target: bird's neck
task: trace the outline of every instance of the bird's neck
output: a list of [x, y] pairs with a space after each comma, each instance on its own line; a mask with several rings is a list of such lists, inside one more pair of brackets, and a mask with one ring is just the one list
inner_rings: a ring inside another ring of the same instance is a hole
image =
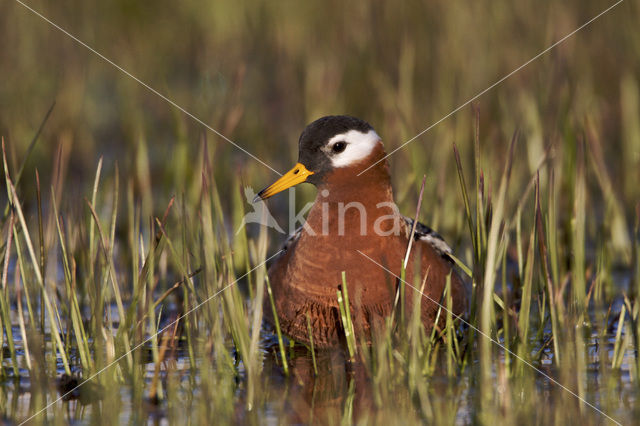
[[316, 201], [325, 201], [331, 203], [341, 203], [358, 202], [368, 205], [384, 202], [393, 202], [393, 198], [388, 160], [381, 142], [371, 153], [368, 157], [359, 162], [348, 167], [336, 168], [327, 175], [322, 183], [318, 185], [318, 197]]
[[[384, 149], [372, 153], [370, 157], [358, 165], [352, 167], [338, 168], [332, 171], [318, 187], [318, 194], [314, 204], [307, 218], [307, 222], [314, 230], [323, 230], [322, 234], [339, 235], [344, 235], [356, 233], [361, 236], [379, 233], [388, 233], [397, 228], [400, 216], [397, 207], [394, 203], [388, 164], [384, 157]], [[367, 166], [373, 164], [381, 160], [368, 170]]]

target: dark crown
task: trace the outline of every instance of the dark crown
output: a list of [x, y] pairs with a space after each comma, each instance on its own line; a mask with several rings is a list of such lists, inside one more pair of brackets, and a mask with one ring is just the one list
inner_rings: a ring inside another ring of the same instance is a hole
[[355, 130], [366, 133], [374, 128], [365, 121], [355, 117], [343, 115], [337, 115], [335, 116], [326, 116], [316, 120], [308, 125], [302, 133], [299, 140], [300, 146], [315, 142], [316, 143], [324, 142], [336, 135], [344, 133], [351, 130]]

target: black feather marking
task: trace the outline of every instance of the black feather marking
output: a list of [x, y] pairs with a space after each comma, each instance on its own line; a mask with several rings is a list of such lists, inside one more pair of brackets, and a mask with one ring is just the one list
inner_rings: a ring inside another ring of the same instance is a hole
[[[449, 255], [452, 254], [452, 249], [446, 242], [443, 237], [431, 228], [419, 222], [418, 221], [414, 236], [414, 241], [422, 240], [430, 244], [440, 255], [448, 260], [453, 261]], [[413, 226], [414, 220], [408, 217], [404, 216], [403, 217], [407, 225], [407, 234], [410, 233]]]

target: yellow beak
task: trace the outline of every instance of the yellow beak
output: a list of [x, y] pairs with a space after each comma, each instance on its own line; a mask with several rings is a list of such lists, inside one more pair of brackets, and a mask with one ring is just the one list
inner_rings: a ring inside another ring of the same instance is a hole
[[306, 181], [308, 177], [315, 173], [306, 169], [304, 165], [298, 162], [293, 168], [271, 185], [259, 192], [255, 198], [254, 202], [260, 199], [266, 200], [268, 198], [286, 189]]

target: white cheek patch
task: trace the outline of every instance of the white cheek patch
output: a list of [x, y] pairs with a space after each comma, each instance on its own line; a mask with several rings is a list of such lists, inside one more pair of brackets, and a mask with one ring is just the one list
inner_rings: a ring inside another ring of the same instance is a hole
[[[345, 133], [337, 135], [331, 138], [327, 144], [327, 148], [333, 167], [346, 167], [359, 162], [369, 156], [374, 148], [381, 139], [373, 129], [366, 133], [355, 130], [351, 130]], [[340, 153], [332, 153], [331, 150], [333, 144], [340, 141], [346, 142], [346, 147], [344, 151]]]

